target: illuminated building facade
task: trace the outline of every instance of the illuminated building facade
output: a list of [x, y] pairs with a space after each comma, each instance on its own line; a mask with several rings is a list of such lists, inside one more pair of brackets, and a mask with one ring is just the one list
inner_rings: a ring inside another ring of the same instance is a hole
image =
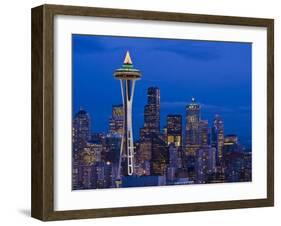
[[232, 135], [227, 135], [224, 137], [223, 152], [223, 157], [227, 154], [231, 152], [234, 152], [241, 151], [240, 148], [240, 146], [238, 142], [238, 138], [237, 135], [231, 134]]
[[221, 165], [222, 161], [223, 152], [224, 140], [224, 124], [222, 119], [219, 115], [215, 115], [214, 122], [213, 120], [212, 135], [212, 146], [216, 148], [217, 152], [216, 156], [217, 160], [217, 164]]
[[149, 136], [151, 134], [157, 134], [157, 136], [160, 132], [160, 89], [156, 87], [149, 87], [147, 91], [147, 105], [145, 105], [144, 110], [144, 126], [141, 130], [141, 138]]
[[195, 102], [195, 98], [192, 98], [192, 102], [186, 107], [186, 151], [187, 151], [189, 155], [194, 155], [196, 154], [196, 150], [199, 148], [200, 144], [200, 132], [199, 128], [200, 122], [200, 106], [199, 104]]
[[196, 183], [206, 183], [209, 181], [209, 177], [215, 172], [216, 168], [216, 159], [215, 157], [216, 153], [216, 149], [209, 146], [203, 146], [205, 147], [201, 147], [196, 153], [195, 169], [196, 173]]
[[152, 154], [151, 159], [151, 173], [154, 175], [162, 176], [165, 175], [166, 168], [168, 163], [168, 154], [166, 142], [160, 137], [155, 134], [153, 136], [152, 134], [151, 141], [152, 145], [151, 150]]
[[108, 134], [105, 138], [105, 140], [103, 146], [104, 148], [103, 153], [103, 157], [106, 162], [109, 162], [115, 164], [119, 164], [120, 156], [120, 150], [122, 139], [123, 138], [117, 135]]
[[211, 144], [210, 143], [210, 130], [208, 125], [208, 121], [206, 120], [200, 120], [199, 125], [199, 135], [200, 145], [202, 146]]
[[[85, 178], [84, 174], [83, 176], [84, 167], [81, 167], [80, 160], [82, 152], [83, 153], [85, 146], [86, 148], [91, 137], [90, 124], [90, 116], [85, 110], [81, 109], [75, 114], [72, 124], [72, 185], [73, 189], [79, 189], [79, 188], [84, 186], [82, 183], [83, 177]], [[86, 182], [86, 187], [89, 186], [89, 182]]]
[[169, 163], [167, 167], [167, 178], [168, 182], [174, 182], [176, 179], [176, 174], [178, 173], [178, 169], [182, 167], [181, 162], [180, 152], [181, 150], [179, 146], [175, 146], [174, 142], [173, 144], [172, 142], [168, 147], [168, 151], [169, 157], [168, 155]]
[[136, 159], [135, 167], [136, 175], [141, 176], [146, 175], [150, 175], [150, 169], [151, 151], [151, 143], [149, 139], [145, 140], [140, 141], [142, 142], [136, 142], [136, 156], [135, 161]]
[[78, 149], [85, 147], [85, 145], [90, 139], [91, 135], [90, 126], [91, 126], [90, 121], [90, 117], [88, 113], [85, 110], [81, 109], [80, 110], [80, 111], [75, 114], [72, 125], [72, 131], [73, 147], [75, 152], [79, 150]]
[[173, 144], [177, 147], [181, 147], [182, 145], [182, 116], [180, 115], [168, 115], [167, 118], [167, 133], [166, 137], [168, 146], [171, 144]]
[[[182, 116], [178, 114], [166, 114], [166, 125], [160, 133], [160, 123], [157, 115], [160, 110], [160, 92], [154, 87], [149, 87], [148, 103], [144, 109], [145, 114], [148, 105], [152, 105], [150, 114], [146, 114], [139, 140], [134, 142], [130, 139], [131, 129], [131, 122], [125, 122], [132, 119], [126, 116], [126, 105], [113, 105], [108, 132], [91, 133], [89, 114], [83, 110], [78, 111], [73, 117], [73, 157], [72, 186], [73, 190], [148, 186], [214, 183], [252, 181], [252, 154], [239, 143], [238, 136], [234, 134], [224, 136], [224, 124], [222, 118], [216, 114], [211, 129], [207, 120], [202, 120], [200, 116], [201, 107], [192, 97], [192, 102], [186, 107], [186, 142], [183, 146]], [[124, 92], [133, 93], [128, 82]], [[134, 149], [132, 159], [128, 153], [130, 146]], [[132, 166], [132, 175], [127, 174]], [[125, 140], [129, 146], [126, 150]], [[124, 63], [131, 61], [126, 58]], [[129, 98], [132, 102], [132, 96], [128, 95]]]
[[222, 160], [222, 164], [224, 168], [225, 172], [225, 177], [226, 181], [230, 182], [241, 181], [239, 182], [247, 181], [251, 181], [252, 177], [251, 176], [252, 161], [251, 156], [251, 152], [247, 152], [243, 150], [242, 146], [239, 143], [237, 135], [233, 134], [229, 135], [226, 135], [224, 138], [223, 155]]
[[122, 136], [124, 132], [123, 130], [124, 122], [124, 112], [123, 105], [113, 105], [112, 108], [112, 116], [109, 121], [109, 132], [110, 134]]
[[150, 161], [151, 159], [152, 152], [151, 154], [152, 147], [152, 143], [150, 139], [145, 139], [147, 140], [143, 140], [140, 144], [139, 149], [140, 150], [139, 155], [139, 161], [143, 162], [146, 161]]

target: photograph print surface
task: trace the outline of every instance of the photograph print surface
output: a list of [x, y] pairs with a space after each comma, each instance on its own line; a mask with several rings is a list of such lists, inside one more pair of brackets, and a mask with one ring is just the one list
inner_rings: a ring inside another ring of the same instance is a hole
[[252, 47], [252, 43], [173, 39], [85, 35], [73, 34], [72, 39], [72, 190], [179, 185], [185, 185], [239, 182], [252, 182], [252, 132], [251, 117]]

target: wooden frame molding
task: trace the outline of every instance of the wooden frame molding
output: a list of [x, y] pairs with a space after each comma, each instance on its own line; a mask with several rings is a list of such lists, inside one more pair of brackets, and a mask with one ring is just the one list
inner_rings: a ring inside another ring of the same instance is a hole
[[[43, 5], [32, 9], [32, 117], [32, 188], [31, 213], [32, 217], [45, 221], [56, 220], [91, 218], [135, 215], [168, 213], [194, 211], [227, 209], [274, 206], [274, 23], [273, 19], [268, 19], [237, 17], [203, 15], [131, 10], [69, 6], [53, 5]], [[92, 16], [99, 17], [121, 18], [164, 21], [190, 22], [214, 24], [235, 25], [263, 27], [267, 28], [267, 136], [267, 199], [260, 199], [195, 203], [131, 207], [62, 211], [54, 211], [54, 172], [53, 168], [54, 164], [53, 160], [54, 152], [53, 148], [54, 120], [54, 70], [53, 72], [54, 64], [53, 60], [54, 42], [53, 38], [54, 30], [54, 15]]]

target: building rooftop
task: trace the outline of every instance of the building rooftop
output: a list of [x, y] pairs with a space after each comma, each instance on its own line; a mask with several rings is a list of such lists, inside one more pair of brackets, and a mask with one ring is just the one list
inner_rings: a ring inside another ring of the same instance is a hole
[[193, 110], [198, 109], [199, 110], [200, 109], [200, 105], [196, 102], [194, 97], [191, 98], [191, 103], [190, 103], [185, 107], [188, 109], [195, 109]]

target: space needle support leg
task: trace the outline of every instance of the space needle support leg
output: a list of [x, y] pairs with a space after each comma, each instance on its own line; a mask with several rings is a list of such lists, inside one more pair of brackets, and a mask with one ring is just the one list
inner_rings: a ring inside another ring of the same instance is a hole
[[[123, 129], [121, 143], [119, 158], [119, 160], [117, 172], [117, 179], [120, 180], [121, 178], [121, 166], [122, 158], [124, 150], [122, 149], [124, 149], [124, 145], [125, 131], [125, 119], [124, 117], [123, 124]], [[125, 112], [125, 106], [124, 108], [125, 104], [123, 86], [123, 82], [124, 81], [120, 80], [120, 84], [122, 97], [123, 107], [123, 112]]]
[[135, 84], [135, 80], [128, 80], [130, 81], [126, 81], [127, 89], [126, 88], [127, 94], [127, 151], [128, 169], [128, 175], [133, 175], [134, 171], [134, 149], [133, 138], [132, 119], [132, 107], [134, 91]]

